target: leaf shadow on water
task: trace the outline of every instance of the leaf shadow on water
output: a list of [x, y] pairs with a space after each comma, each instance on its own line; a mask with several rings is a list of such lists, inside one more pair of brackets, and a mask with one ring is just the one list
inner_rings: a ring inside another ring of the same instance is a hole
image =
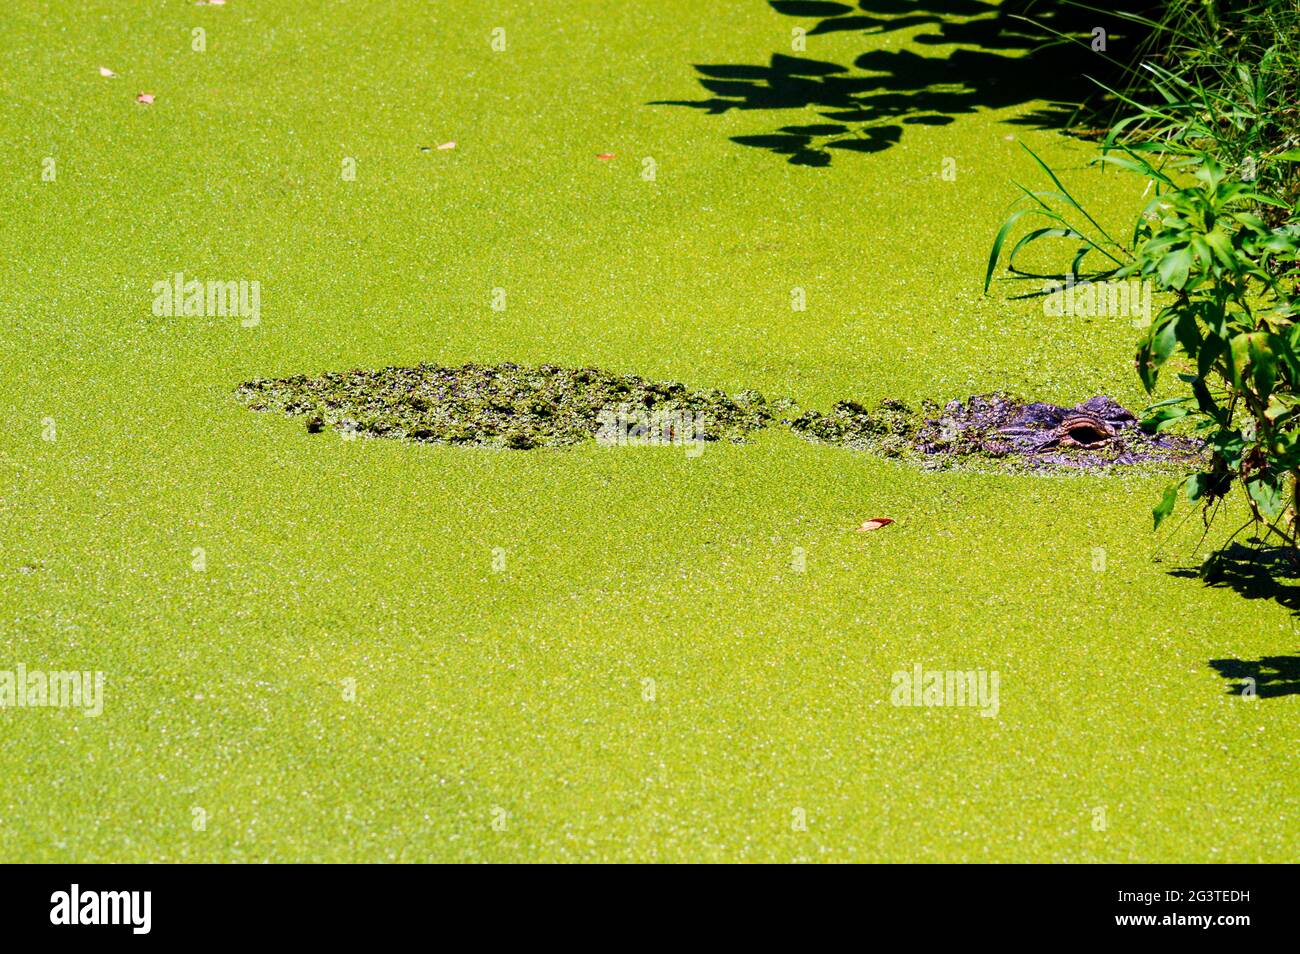
[[[1300, 577], [1295, 552], [1280, 546], [1250, 546], [1234, 543], [1212, 557], [1212, 562], [1204, 573], [1196, 569], [1186, 568], [1171, 571], [1171, 575], [1183, 578], [1201, 579], [1209, 586], [1230, 588], [1248, 600], [1271, 600], [1300, 616]], [[1240, 696], [1252, 694], [1262, 699], [1300, 694], [1300, 655], [1261, 656], [1258, 660], [1231, 658], [1211, 659], [1207, 664], [1226, 680], [1232, 680], [1227, 693]]]
[[[874, 36], [919, 27], [933, 29], [911, 38], [910, 48], [869, 50], [848, 65], [774, 52], [768, 64], [696, 64], [699, 83], [710, 96], [701, 100], [655, 101], [656, 105], [684, 105], [714, 115], [736, 110], [802, 110], [815, 112], [823, 122], [784, 125], [767, 134], [731, 137], [739, 145], [766, 149], [799, 166], [828, 166], [834, 152], [879, 153], [900, 142], [906, 125], [947, 125], [959, 115], [1042, 100], [1048, 103], [1012, 121], [1036, 128], [1063, 128], [1077, 112], [1078, 104], [1098, 89], [1088, 76], [1109, 80], [1114, 65], [1087, 45], [1095, 25], [1107, 28], [1110, 55], [1131, 52], [1141, 33], [1121, 18], [1060, 1], [1012, 0], [1000, 4], [981, 0], [860, 0], [858, 7], [819, 0], [768, 0], [779, 14], [819, 21], [807, 29], [807, 38], [846, 31]], [[1118, 0], [1109, 7], [1136, 11], [1151, 8], [1150, 0]], [[915, 47], [953, 46], [957, 49], [931, 56], [916, 51]]]
[[1217, 659], [1210, 661], [1210, 666], [1226, 679], [1240, 681], [1229, 687], [1228, 694], [1243, 696], [1248, 688], [1253, 686], [1255, 696], [1262, 699], [1300, 694], [1300, 656], [1289, 655], [1285, 656], [1263, 656], [1259, 660]]

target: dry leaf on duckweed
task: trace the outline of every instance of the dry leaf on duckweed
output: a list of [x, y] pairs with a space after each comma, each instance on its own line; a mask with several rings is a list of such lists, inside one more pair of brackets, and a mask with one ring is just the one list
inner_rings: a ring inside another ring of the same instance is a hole
[[136, 102], [148, 105], [153, 103], [155, 99], [154, 94], [146, 92], [139, 92], [136, 98]]
[[601, 153], [597, 154], [596, 158], [603, 160], [609, 160], [615, 158], [616, 154], [612, 153]]
[[439, 150], [448, 150], [455, 149], [457, 144], [455, 141], [448, 141], [437, 146], [436, 148]]
[[879, 517], [866, 520], [858, 529], [857, 527], [858, 532], [866, 532], [879, 529], [889, 525], [895, 522], [893, 518], [885, 517]]
[[116, 78], [118, 74], [117, 75], [114, 71], [107, 67], [101, 66], [99, 68], [99, 72], [102, 77], [109, 78]]

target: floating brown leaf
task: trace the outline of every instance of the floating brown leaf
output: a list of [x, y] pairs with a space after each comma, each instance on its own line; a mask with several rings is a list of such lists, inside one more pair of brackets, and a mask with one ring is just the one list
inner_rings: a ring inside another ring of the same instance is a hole
[[889, 525], [895, 522], [893, 518], [885, 517], [878, 517], [866, 520], [858, 529], [858, 532], [866, 532], [879, 529]]

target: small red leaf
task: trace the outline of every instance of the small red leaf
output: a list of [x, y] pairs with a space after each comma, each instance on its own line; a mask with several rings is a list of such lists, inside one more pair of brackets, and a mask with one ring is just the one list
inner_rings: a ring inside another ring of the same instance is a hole
[[148, 105], [153, 103], [155, 99], [154, 94], [146, 92], [140, 92], [136, 98], [136, 102]]
[[885, 517], [878, 517], [866, 520], [858, 529], [857, 527], [858, 532], [866, 532], [879, 529], [889, 525], [895, 522], [893, 518]]
[[615, 158], [616, 154], [612, 153], [601, 153], [597, 154], [596, 158], [603, 160], [609, 160]]

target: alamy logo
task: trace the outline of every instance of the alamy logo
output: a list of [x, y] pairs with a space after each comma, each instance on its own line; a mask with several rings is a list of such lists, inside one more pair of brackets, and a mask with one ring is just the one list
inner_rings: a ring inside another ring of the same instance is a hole
[[1064, 283], [1054, 280], [1044, 283], [1044, 315], [1051, 317], [1125, 317], [1150, 321], [1151, 313], [1152, 287], [1150, 282], [1133, 279], [1126, 281], [1093, 282], [1086, 280], [1078, 280], [1072, 275], [1067, 275]]
[[205, 282], [196, 278], [186, 279], [182, 272], [176, 272], [172, 278], [155, 282], [152, 287], [153, 298], [152, 313], [158, 317], [240, 317], [242, 327], [251, 328], [260, 324], [260, 281], [224, 281], [210, 280]]
[[69, 891], [54, 892], [51, 896], [50, 923], [56, 925], [131, 925], [134, 934], [149, 934], [151, 927], [151, 891], [81, 891], [78, 884], [74, 883]]
[[999, 698], [1000, 676], [999, 671], [974, 670], [962, 671], [926, 670], [918, 662], [911, 671], [903, 670], [892, 673], [894, 686], [890, 702], [896, 706], [921, 707], [979, 707], [981, 716], [995, 718], [1000, 708]]
[[46, 707], [61, 708], [82, 708], [86, 716], [99, 716], [102, 712], [104, 675], [103, 671], [53, 671], [29, 670], [21, 662], [14, 670], [0, 670], [0, 708]]
[[653, 409], [606, 406], [598, 414], [598, 428], [595, 436], [597, 443], [603, 446], [684, 446], [688, 457], [695, 457], [702, 453], [706, 436], [706, 420], [703, 412], [692, 414], [688, 412], [665, 408]]

